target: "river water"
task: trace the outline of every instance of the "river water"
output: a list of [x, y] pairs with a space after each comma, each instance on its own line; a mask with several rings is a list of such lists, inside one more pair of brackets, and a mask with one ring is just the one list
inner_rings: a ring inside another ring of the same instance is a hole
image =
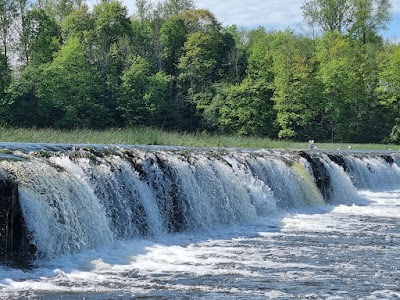
[[54, 259], [39, 260], [30, 268], [24, 270], [0, 267], [0, 299], [400, 299], [400, 190], [374, 191], [358, 191], [359, 197], [351, 203], [331, 205], [317, 205], [306, 208], [298, 208], [281, 211], [268, 216], [255, 219], [245, 225], [232, 225], [206, 230], [197, 230], [176, 234], [163, 234], [152, 238], [117, 241], [105, 247], [100, 247], [77, 254], [62, 255]]

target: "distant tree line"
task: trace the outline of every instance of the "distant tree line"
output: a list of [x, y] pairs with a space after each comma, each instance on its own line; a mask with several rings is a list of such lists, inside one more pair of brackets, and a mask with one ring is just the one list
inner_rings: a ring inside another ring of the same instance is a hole
[[390, 19], [391, 7], [389, 0], [313, 0], [305, 2], [302, 7], [305, 21], [311, 34], [299, 34], [290, 29], [280, 31], [267, 31], [262, 28], [252, 30], [240, 29], [235, 26], [223, 27], [211, 11], [196, 8], [192, 0], [168, 0], [155, 6], [149, 0], [136, 0], [136, 14], [128, 17], [127, 8], [115, 0], [102, 0], [92, 8], [79, 0], [0, 0], [0, 125], [17, 127], [88, 128], [99, 129], [113, 127], [148, 126], [189, 132], [202, 131], [298, 140], [315, 139], [321, 141], [364, 142], [400, 142], [400, 43], [384, 41], [380, 34]]

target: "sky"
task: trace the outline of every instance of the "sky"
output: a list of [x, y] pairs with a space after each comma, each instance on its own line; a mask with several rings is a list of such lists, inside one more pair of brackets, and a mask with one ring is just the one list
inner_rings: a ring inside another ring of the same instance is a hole
[[[230, 25], [234, 24], [239, 27], [252, 28], [262, 26], [269, 30], [274, 29], [281, 30], [289, 27], [297, 31], [303, 31], [307, 30], [304, 25], [303, 21], [302, 12], [300, 8], [304, 1], [302, 0], [195, 0], [197, 8], [202, 8], [207, 9], [214, 13], [218, 20], [224, 25]], [[390, 40], [400, 41], [400, 0], [392, 0], [393, 10], [393, 17], [388, 30], [382, 34]], [[122, 0], [128, 7], [130, 12], [133, 12], [134, 0]], [[158, 0], [152, 0], [152, 2], [161, 2]]]

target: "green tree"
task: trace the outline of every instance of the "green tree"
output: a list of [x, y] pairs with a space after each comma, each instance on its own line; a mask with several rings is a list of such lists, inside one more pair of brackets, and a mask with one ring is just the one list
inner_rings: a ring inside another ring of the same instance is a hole
[[8, 67], [7, 59], [4, 55], [0, 53], [0, 98], [1, 100], [4, 96], [4, 92], [6, 88], [10, 82], [11, 78], [10, 74], [10, 70]]
[[178, 16], [172, 16], [166, 20], [162, 26], [161, 30], [161, 34], [160, 38], [163, 49], [163, 63], [164, 69], [167, 73], [172, 75], [176, 75], [178, 63], [179, 58], [183, 55], [183, 48], [187, 38], [188, 33], [188, 29], [185, 25], [184, 19]]
[[38, 97], [38, 101], [39, 109], [43, 119], [41, 126], [52, 126], [60, 128], [82, 128], [86, 127], [95, 128], [101, 128], [108, 125], [108, 111], [100, 100], [99, 72], [89, 66], [84, 47], [81, 44], [78, 37], [71, 37], [60, 50], [55, 57], [53, 62], [41, 66], [37, 86], [36, 96]]
[[129, 34], [131, 29], [130, 22], [127, 16], [127, 9], [120, 2], [116, 1], [111, 1], [107, 2], [102, 2], [93, 7], [93, 17], [95, 21], [95, 27], [96, 41], [100, 49], [100, 53], [102, 57], [107, 56], [112, 45], [116, 43], [122, 37]]
[[2, 121], [0, 124], [4, 122], [5, 120], [5, 116], [6, 110], [5, 112], [6, 106], [5, 108], [6, 102], [6, 89], [9, 85], [11, 81], [11, 73], [9, 67], [8, 69], [7, 59], [4, 55], [0, 53], [0, 119], [2, 119]]
[[225, 90], [226, 98], [220, 110], [221, 115], [219, 122], [222, 131], [228, 133], [233, 133], [241, 135], [254, 135], [268, 137], [276, 137], [276, 129], [273, 123], [275, 119], [276, 115], [273, 109], [273, 103], [272, 99], [273, 93], [272, 84], [267, 80], [260, 78], [258, 81], [251, 78], [246, 78], [239, 84], [233, 85]]
[[321, 97], [323, 89], [322, 84], [316, 75], [318, 69], [318, 65], [314, 55], [315, 50], [313, 46], [313, 42], [306, 38], [295, 36], [291, 31], [286, 31], [278, 34], [275, 38], [274, 45], [274, 74], [275, 72], [274, 85], [275, 89], [273, 99], [275, 103], [274, 107], [277, 112], [277, 122], [281, 128], [277, 137], [284, 138], [294, 138], [298, 140], [304, 140], [312, 138], [320, 140], [324, 138], [325, 132], [324, 115], [323, 98]]
[[40, 0], [38, 1], [37, 2], [37, 6], [45, 11], [48, 16], [54, 19], [59, 23], [67, 16], [73, 12], [74, 11], [78, 9], [83, 5], [82, 0]]
[[200, 32], [195, 32], [189, 36], [184, 47], [184, 53], [180, 58], [178, 67], [180, 72], [179, 77], [184, 86], [184, 89], [189, 91], [189, 94], [192, 94], [203, 91], [209, 83], [215, 81], [218, 73], [218, 65], [219, 57], [218, 40], [211, 34]]
[[336, 31], [342, 33], [346, 31], [352, 18], [351, 13], [351, 6], [349, 0], [338, 0], [334, 1], [330, 0], [309, 0], [304, 3], [301, 7], [303, 11], [303, 15], [304, 19], [309, 26], [313, 28], [318, 27], [322, 28], [324, 32]]
[[152, 24], [153, 5], [147, 0], [136, 0], [136, 14], [131, 18], [132, 28], [133, 41], [135, 45], [137, 53], [136, 54], [142, 57], [151, 58], [149, 57], [151, 50], [151, 44]]
[[[127, 63], [130, 56], [131, 33], [132, 29], [130, 21], [127, 15], [127, 9], [119, 1], [103, 1], [96, 5], [93, 9], [94, 31], [92, 35], [92, 42], [90, 42], [88, 51], [91, 62], [97, 68], [100, 78], [101, 87], [100, 89], [102, 102], [109, 112], [112, 112], [112, 118], [117, 118], [114, 113], [117, 106], [117, 97], [116, 93], [124, 67]], [[116, 119], [113, 122], [116, 126], [120, 120]]]
[[121, 92], [119, 99], [119, 110], [126, 125], [146, 125], [148, 126], [161, 125], [165, 123], [171, 110], [168, 100], [171, 78], [167, 75], [161, 72], [154, 74], [151, 73], [151, 67], [148, 61], [141, 57], [137, 57], [132, 62], [130, 68], [125, 71], [122, 77]]
[[162, 8], [160, 8], [155, 9], [151, 2], [147, 0], [137, 0], [136, 3], [137, 12], [131, 20], [132, 24], [132, 29], [133, 41], [136, 50], [136, 54], [146, 59], [155, 71], [161, 71], [163, 68], [163, 52], [161, 40], [160, 38], [162, 25], [164, 21], [162, 14]]
[[31, 7], [31, 2], [27, 0], [17, 0], [17, 11], [18, 19], [14, 21], [17, 33], [18, 33], [19, 38], [17, 42], [16, 41], [17, 46], [16, 48], [19, 52], [19, 58], [22, 62], [27, 63], [28, 63], [29, 59], [27, 40], [24, 35], [27, 31], [26, 32], [27, 22], [27, 15]]
[[210, 33], [222, 30], [221, 29], [221, 25], [215, 16], [211, 11], [203, 9], [195, 9], [191, 10], [186, 10], [182, 12], [179, 16], [185, 20], [185, 23], [190, 33], [199, 32], [206, 32]]
[[235, 82], [239, 82], [244, 77], [247, 66], [247, 54], [246, 31], [242, 30], [238, 30], [237, 26], [233, 25], [225, 28], [223, 30], [227, 36], [231, 36], [233, 40], [232, 41], [232, 46], [229, 51], [226, 63], [230, 68]]
[[216, 91], [215, 85], [227, 78], [227, 74], [230, 68], [227, 68], [228, 54], [235, 43], [230, 35], [219, 32], [204, 32], [198, 31], [189, 35], [183, 50], [183, 54], [180, 58], [178, 67], [179, 75], [178, 79], [181, 92], [187, 102], [193, 104], [186, 107], [190, 109], [196, 107], [198, 116], [203, 118], [203, 124], [207, 127], [207, 121], [203, 113], [206, 108], [212, 104]]
[[90, 13], [87, 5], [82, 5], [80, 8], [75, 10], [65, 17], [60, 24], [63, 39], [66, 40], [73, 36], [78, 36], [83, 43], [85, 39], [90, 38], [90, 34], [94, 32], [94, 21]]
[[0, 3], [0, 39], [2, 46], [2, 51], [5, 57], [9, 58], [9, 50], [12, 38], [11, 26], [12, 26], [15, 19], [17, 15], [17, 8], [18, 8], [16, 0], [1, 0]]
[[22, 37], [24, 40], [23, 42], [26, 47], [25, 52], [26, 59], [31, 63], [37, 65], [51, 61], [53, 58], [53, 54], [59, 49], [60, 45], [61, 34], [60, 29], [55, 20], [47, 15], [43, 9], [33, 9], [28, 12], [25, 21], [26, 25], [23, 29], [23, 33]]
[[355, 48], [357, 61], [356, 71], [359, 79], [359, 84], [361, 87], [359, 90], [358, 105], [355, 107], [357, 111], [355, 127], [357, 136], [357, 141], [363, 143], [373, 143], [385, 141], [393, 124], [393, 113], [386, 107], [380, 103], [378, 95], [376, 91], [380, 81], [379, 76], [379, 63], [380, 59], [378, 54], [383, 47], [379, 44], [369, 43], [365, 44], [361, 41], [358, 41]]
[[193, 10], [196, 8], [195, 3], [193, 0], [168, 0], [163, 3], [163, 8], [162, 6], [164, 17], [167, 18], [173, 16], [179, 15], [181, 13], [188, 10]]
[[390, 20], [391, 9], [392, 7], [389, 0], [338, 0], [334, 1], [330, 0], [308, 0], [302, 6], [304, 19], [309, 26], [313, 28], [320, 28], [325, 32], [330, 32], [334, 31], [349, 35], [362, 40], [364, 44], [368, 41], [375, 41], [379, 35], [379, 30], [384, 29]]
[[6, 123], [13, 126], [22, 127], [41, 126], [42, 117], [39, 108], [35, 90], [36, 85], [40, 77], [38, 68], [35, 66], [27, 65], [22, 71], [19, 77], [12, 82], [7, 90], [7, 94], [1, 103], [2, 113], [2, 122]]
[[147, 125], [152, 126], [169, 127], [175, 121], [171, 117], [174, 110], [174, 103], [171, 103], [170, 94], [171, 85], [172, 77], [162, 72], [157, 72], [149, 77], [148, 85], [144, 96], [143, 101], [147, 109], [149, 115]]
[[318, 41], [317, 56], [320, 63], [319, 78], [324, 83], [325, 111], [330, 122], [331, 141], [357, 141], [362, 133], [362, 128], [364, 123], [363, 119], [364, 113], [368, 113], [367, 109], [370, 107], [367, 102], [370, 98], [365, 97], [365, 78], [363, 72], [365, 70], [365, 59], [357, 43], [338, 33], [328, 33]]
[[390, 136], [391, 142], [400, 143], [400, 44], [395, 45], [391, 44], [391, 45], [386, 46], [385, 50], [380, 53], [379, 58], [380, 63], [379, 70], [379, 83], [377, 90], [382, 105], [388, 108], [394, 124]]
[[276, 113], [273, 108], [273, 104], [272, 98], [274, 91], [274, 82], [273, 57], [272, 53], [273, 47], [272, 43], [275, 33], [267, 34], [264, 29], [257, 29], [249, 33], [249, 45], [247, 50], [249, 54], [248, 59], [248, 66], [246, 72], [246, 77], [239, 83], [232, 85], [225, 90], [226, 97], [220, 111], [221, 116], [219, 122], [221, 129], [225, 132], [236, 133], [242, 135], [253, 135], [275, 137], [277, 132], [274, 122], [276, 118]]
[[361, 40], [364, 44], [378, 40], [379, 31], [382, 30], [387, 29], [387, 25], [390, 21], [391, 17], [391, 10], [392, 6], [389, 0], [351, 0], [353, 15], [352, 21], [350, 25], [349, 31], [350, 35]]

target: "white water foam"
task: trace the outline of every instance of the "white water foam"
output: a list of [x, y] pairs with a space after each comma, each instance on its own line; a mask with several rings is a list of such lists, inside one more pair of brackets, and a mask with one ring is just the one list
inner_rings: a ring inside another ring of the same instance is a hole
[[260, 220], [252, 225], [227, 227], [212, 231], [170, 235], [145, 240], [119, 241], [108, 247], [95, 249], [77, 254], [60, 256], [56, 259], [38, 261], [36, 267], [30, 271], [1, 268], [0, 296], [9, 299], [47, 299], [89, 297], [95, 299], [107, 299], [111, 298], [128, 299], [141, 296], [157, 298], [160, 290], [166, 298], [238, 298], [249, 297], [256, 299], [304, 298], [343, 299], [392, 299], [400, 296], [395, 278], [400, 274], [400, 265], [398, 260], [400, 239], [399, 228], [399, 215], [400, 191], [374, 193], [369, 191], [361, 193], [363, 197], [368, 197], [370, 204], [366, 206], [348, 205], [308, 208], [308, 212], [289, 211], [282, 219], [278, 214], [274, 219]]
[[[244, 153], [209, 155], [200, 153], [186, 154], [164, 151], [149, 154], [137, 151], [134, 158], [129, 159], [122, 155], [110, 155], [103, 157], [69, 156], [63, 153], [48, 159], [27, 155], [30, 161], [0, 161], [1, 170], [14, 175], [20, 187], [21, 204], [40, 256], [31, 270], [22, 270], [0, 267], [0, 297], [8, 299], [54, 299], [58, 298], [79, 299], [85, 297], [93, 299], [130, 299], [134, 297], [165, 298], [244, 298], [262, 299], [275, 297], [292, 298], [326, 298], [341, 297], [345, 299], [391, 297], [398, 295], [395, 282], [400, 278], [398, 260], [400, 239], [399, 216], [400, 191], [373, 192], [368, 191], [357, 192], [350, 177], [341, 166], [334, 163], [323, 153], [319, 157], [329, 175], [332, 192], [329, 206], [323, 203], [321, 194], [313, 183], [309, 164], [303, 160], [295, 161], [288, 157]], [[167, 220], [171, 210], [187, 222], [183, 232], [172, 235], [176, 220]], [[387, 189], [396, 183], [387, 181]], [[166, 204], [177, 199], [182, 202]], [[359, 177], [369, 175], [361, 172]], [[379, 176], [387, 176], [383, 171]]]
[[364, 157], [346, 156], [345, 159], [349, 167], [349, 171], [356, 187], [362, 189], [394, 189], [399, 186], [400, 178], [400, 166], [395, 162], [395, 157], [393, 163], [388, 163], [383, 157]]

